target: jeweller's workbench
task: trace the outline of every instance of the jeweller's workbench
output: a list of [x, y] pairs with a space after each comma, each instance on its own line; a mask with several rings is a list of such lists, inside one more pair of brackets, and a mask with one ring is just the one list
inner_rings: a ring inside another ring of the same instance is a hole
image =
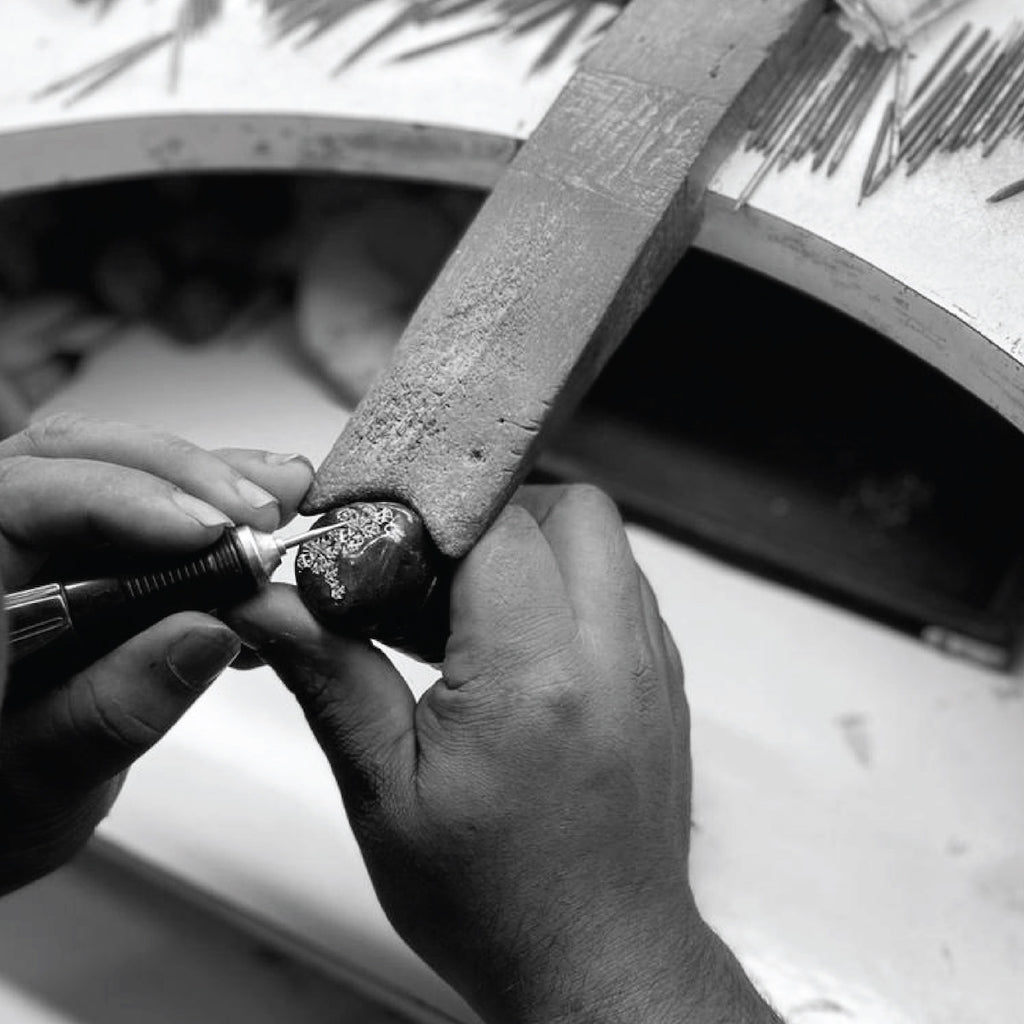
[[[1024, 948], [1024, 800], [1024, 672], [1002, 674], [953, 659], [865, 619], [739, 571], [646, 529], [632, 528], [631, 539], [685, 658], [693, 714], [695, 777], [694, 886], [700, 905], [788, 1020], [832, 1024], [837, 1016], [862, 1024], [1019, 1021]], [[189, 892], [252, 935], [321, 966], [384, 1003], [421, 1020], [473, 1020], [461, 1003], [397, 938], [378, 907], [326, 766], [291, 699], [268, 670], [228, 674], [134, 771], [113, 814], [101, 829], [102, 845], [175, 891]], [[340, 410], [331, 397], [293, 367], [285, 338], [267, 332], [187, 350], [142, 330], [105, 350], [51, 406], [152, 423], [205, 444], [262, 445], [267, 437], [266, 409], [274, 409], [274, 442], [317, 459], [329, 446]], [[432, 682], [433, 671], [401, 657], [398, 662], [417, 690]], [[36, 984], [41, 998], [62, 982], [56, 969]], [[109, 964], [106, 985], [113, 990], [124, 964]], [[205, 397], [228, 396], [215, 409]]]
[[[883, 626], [719, 562], [654, 530], [634, 526], [630, 535], [685, 657], [693, 712], [696, 773], [694, 884], [700, 905], [787, 1020], [815, 1024], [841, 1019], [868, 1024], [966, 1024], [1022, 1021], [1020, 981], [1024, 971], [1024, 668], [1000, 672], [952, 659]], [[550, 36], [485, 32], [448, 46], [451, 24], [393, 25], [398, 3], [366, 4], [348, 22], [305, 41], [267, 37], [266, 4], [215, 3], [206, 22], [183, 24], [177, 0], [115, 4], [99, 19], [95, 2], [8, 0], [12, 30], [1, 35], [0, 189], [15, 192], [123, 176], [222, 170], [357, 173], [491, 188], [537, 125], [614, 6], [597, 4], [554, 55]], [[100, 835], [96, 855], [184, 898], [414, 1019], [470, 1021], [471, 1013], [398, 939], [379, 910], [325, 765], [289, 697], [267, 669], [225, 678], [136, 771]], [[1017, 427], [1024, 426], [1024, 373], [1021, 368], [1020, 204], [984, 201], [1019, 175], [1020, 144], [1009, 138], [986, 159], [975, 151], [932, 155], [911, 178], [896, 170], [859, 202], [890, 89], [884, 85], [831, 177], [795, 161], [781, 171], [755, 148], [728, 152], [710, 181], [697, 245], [820, 297], [942, 371]], [[149, 423], [211, 446], [273, 447], [323, 459], [350, 409], [294, 360], [294, 325], [263, 317], [234, 324], [198, 348], [176, 346], [151, 322], [121, 323], [34, 415], [60, 409]], [[13, 1006], [57, 1004], [69, 1020], [88, 1020], [84, 1007], [59, 1004], [60, 972], [3, 974]], [[927, 27], [902, 56], [911, 91], [959, 30], [957, 17]], [[979, 0], [969, 10], [1015, 53], [1010, 5]], [[399, 656], [414, 690], [428, 686], [434, 672]], [[110, 989], [130, 966], [120, 960], [92, 968]]]

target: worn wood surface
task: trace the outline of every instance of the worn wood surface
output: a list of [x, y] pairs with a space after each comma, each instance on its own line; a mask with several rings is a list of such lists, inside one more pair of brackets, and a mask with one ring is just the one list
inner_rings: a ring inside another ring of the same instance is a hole
[[701, 0], [682, 9], [675, 0], [635, 0], [579, 70], [513, 162], [413, 317], [390, 371], [371, 389], [322, 466], [307, 500], [307, 511], [318, 511], [357, 498], [384, 497], [405, 501], [420, 513], [441, 550], [452, 557], [466, 553], [521, 480], [546, 430], [570, 409], [696, 234], [707, 177], [737, 140], [751, 106], [819, 9], [814, 0], [781, 0], [752, 4]]

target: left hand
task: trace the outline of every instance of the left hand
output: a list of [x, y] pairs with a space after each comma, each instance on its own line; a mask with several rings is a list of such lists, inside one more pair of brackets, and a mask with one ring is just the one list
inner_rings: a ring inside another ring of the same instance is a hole
[[456, 569], [451, 592], [451, 628], [441, 677], [417, 703], [391, 662], [370, 644], [325, 632], [288, 586], [272, 586], [232, 611], [229, 621], [256, 646], [297, 697], [334, 772], [380, 903], [399, 934], [491, 1024], [649, 1024], [672, 1021], [700, 1024], [780, 1024], [697, 910], [688, 877], [691, 778], [689, 719], [681, 659], [611, 500], [591, 488], [524, 488]]
[[[38, 423], [0, 443], [0, 577], [7, 592], [27, 586], [49, 559], [87, 546], [108, 545], [119, 553], [183, 554], [210, 546], [231, 522], [271, 531], [291, 519], [313, 476], [307, 460], [248, 450], [205, 451], [181, 439], [125, 425], [60, 416]], [[218, 618], [188, 611], [164, 619], [70, 679], [41, 679], [5, 703], [0, 720], [0, 893], [21, 886], [67, 861], [85, 842], [113, 804], [127, 768], [171, 726], [239, 653], [240, 640]], [[6, 644], [0, 647], [0, 695], [6, 674]]]

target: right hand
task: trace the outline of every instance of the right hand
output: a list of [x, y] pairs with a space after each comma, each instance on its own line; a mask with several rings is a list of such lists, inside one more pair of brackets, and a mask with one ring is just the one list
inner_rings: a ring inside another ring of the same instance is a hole
[[[179, 557], [211, 545], [231, 522], [271, 531], [292, 517], [313, 476], [307, 460], [243, 449], [209, 452], [174, 437], [130, 426], [63, 415], [40, 422], [0, 443], [0, 577], [9, 592], [31, 584], [43, 567], [54, 568], [70, 553], [105, 547], [114, 555]], [[220, 620], [198, 612], [182, 612], [160, 621], [75, 675], [22, 679], [23, 686], [8, 695], [0, 714], [0, 893], [16, 888], [61, 865], [83, 845], [114, 802], [128, 767], [165, 734], [239, 652], [239, 640]]]
[[458, 569], [452, 590], [452, 631], [441, 678], [417, 704], [390, 661], [368, 644], [325, 634], [288, 587], [272, 587], [231, 617], [232, 626], [275, 668], [297, 696], [333, 769], [380, 901], [398, 932], [490, 1022], [767, 1022], [776, 1020], [697, 912], [688, 881], [691, 779], [688, 712], [680, 658], [610, 500], [589, 487], [528, 489], [500, 517]]

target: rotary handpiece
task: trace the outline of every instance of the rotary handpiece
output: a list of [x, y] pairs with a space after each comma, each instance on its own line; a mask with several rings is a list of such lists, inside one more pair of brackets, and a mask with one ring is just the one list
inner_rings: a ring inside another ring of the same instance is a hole
[[270, 580], [287, 550], [339, 527], [322, 527], [286, 539], [245, 526], [229, 528], [213, 546], [186, 559], [133, 572], [64, 582], [50, 582], [5, 595], [4, 604], [8, 627], [8, 659], [16, 682], [24, 679], [30, 662], [35, 676], [42, 667], [71, 671], [91, 663], [143, 630], [170, 615], [185, 610], [211, 611], [227, 608], [253, 595]]

